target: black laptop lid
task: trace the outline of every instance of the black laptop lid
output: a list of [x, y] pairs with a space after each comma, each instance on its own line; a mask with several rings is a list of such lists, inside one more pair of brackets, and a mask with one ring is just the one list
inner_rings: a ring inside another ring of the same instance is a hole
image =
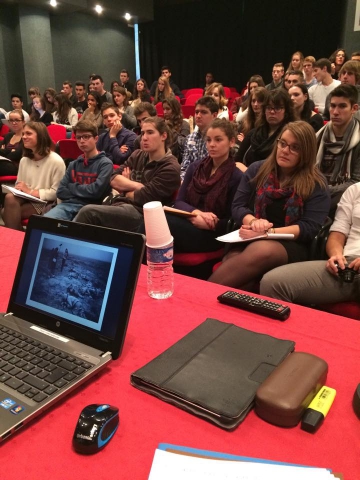
[[117, 358], [121, 352], [126, 332], [145, 244], [145, 239], [142, 235], [123, 231], [36, 216], [32, 216], [29, 221], [8, 308], [8, 312], [36, 325], [74, 339], [80, 342], [98, 349], [103, 352], [111, 352], [113, 358]]

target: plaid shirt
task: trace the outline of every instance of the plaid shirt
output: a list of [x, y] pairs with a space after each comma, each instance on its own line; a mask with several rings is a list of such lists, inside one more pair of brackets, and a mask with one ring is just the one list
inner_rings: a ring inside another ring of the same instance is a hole
[[189, 165], [197, 160], [201, 160], [207, 156], [208, 154], [205, 141], [199, 130], [194, 132], [187, 136], [185, 145], [184, 149], [183, 158], [181, 165], [181, 171], [180, 175], [182, 180], [183, 180], [187, 169]]

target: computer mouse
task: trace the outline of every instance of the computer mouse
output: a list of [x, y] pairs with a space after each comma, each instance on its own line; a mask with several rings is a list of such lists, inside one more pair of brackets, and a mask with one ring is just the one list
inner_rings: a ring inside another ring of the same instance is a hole
[[117, 407], [106, 404], [93, 404], [86, 406], [81, 412], [73, 436], [73, 447], [78, 453], [87, 454], [91, 454], [96, 453], [105, 447], [114, 435], [119, 425], [119, 410]]

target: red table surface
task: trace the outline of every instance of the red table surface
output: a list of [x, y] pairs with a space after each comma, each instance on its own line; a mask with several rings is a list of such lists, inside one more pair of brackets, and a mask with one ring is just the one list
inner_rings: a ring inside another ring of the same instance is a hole
[[[352, 408], [353, 393], [360, 380], [360, 325], [357, 321], [294, 305], [289, 319], [283, 323], [220, 304], [216, 300], [217, 295], [225, 291], [224, 287], [179, 275], [175, 275], [175, 293], [170, 299], [156, 300], [148, 298], [146, 286], [146, 268], [142, 267], [122, 356], [103, 372], [47, 412], [1, 444], [1, 457], [0, 478], [8, 480], [31, 479], [131, 479], [142, 480], [148, 478], [155, 450], [161, 441], [196, 448], [328, 468], [344, 474], [345, 480], [360, 479], [360, 423]], [[296, 350], [310, 352], [326, 360], [329, 365], [327, 385], [337, 389], [337, 396], [331, 409], [323, 424], [316, 434], [310, 434], [297, 427], [286, 429], [269, 424], [262, 420], [252, 411], [235, 431], [227, 432], [205, 421], [138, 390], [130, 385], [130, 374], [162, 352], [208, 317], [235, 324], [254, 331], [296, 341]], [[84, 406], [93, 403], [111, 403], [120, 408], [120, 427], [112, 440], [104, 450], [94, 456], [82, 456], [72, 450], [71, 441], [78, 415]], [[6, 309], [23, 237], [22, 233], [0, 228], [0, 311]]]

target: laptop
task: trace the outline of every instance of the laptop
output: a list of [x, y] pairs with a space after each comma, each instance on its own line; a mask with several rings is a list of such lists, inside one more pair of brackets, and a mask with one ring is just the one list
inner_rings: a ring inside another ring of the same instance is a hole
[[0, 439], [3, 440], [106, 366], [111, 361], [119, 357], [123, 346], [145, 245], [145, 237], [139, 234], [36, 216], [32, 216], [29, 220], [8, 307], [8, 312], [0, 315]]

